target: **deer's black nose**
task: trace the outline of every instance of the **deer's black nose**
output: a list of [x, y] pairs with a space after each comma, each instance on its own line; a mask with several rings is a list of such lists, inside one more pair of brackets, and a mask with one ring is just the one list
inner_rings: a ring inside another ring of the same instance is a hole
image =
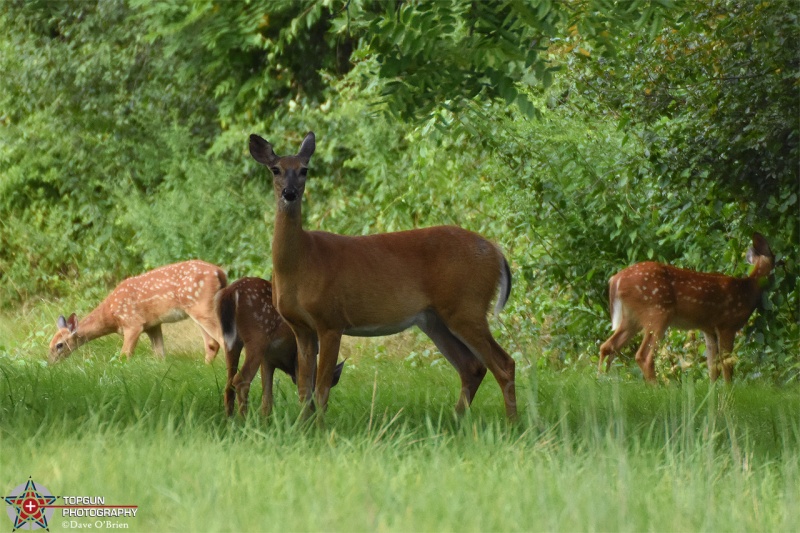
[[294, 188], [286, 188], [282, 190], [281, 196], [288, 202], [292, 202], [296, 200], [298, 196], [297, 190]]

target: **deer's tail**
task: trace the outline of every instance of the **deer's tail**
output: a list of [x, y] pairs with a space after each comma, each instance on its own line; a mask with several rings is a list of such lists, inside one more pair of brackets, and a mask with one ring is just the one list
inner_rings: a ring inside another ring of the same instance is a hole
[[623, 307], [622, 302], [617, 296], [617, 292], [619, 284], [619, 280], [615, 276], [609, 279], [609, 313], [611, 318], [613, 331], [616, 331], [622, 323], [624, 310]]
[[499, 292], [497, 302], [495, 308], [495, 315], [499, 314], [505, 306], [510, 296], [512, 285], [512, 276], [510, 267], [505, 257], [501, 255], [502, 260], [500, 281], [499, 282]]
[[216, 273], [219, 285], [218, 290], [220, 290], [228, 286], [228, 281], [226, 273], [222, 269], [218, 269]]
[[236, 327], [236, 312], [238, 304], [238, 291], [221, 290], [217, 294], [217, 303], [216, 307], [226, 349], [230, 352], [238, 337], [238, 333]]

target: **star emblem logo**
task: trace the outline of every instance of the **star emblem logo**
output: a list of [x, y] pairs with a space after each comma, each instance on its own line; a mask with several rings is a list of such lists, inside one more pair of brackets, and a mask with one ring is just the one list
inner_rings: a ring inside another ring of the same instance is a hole
[[8, 505], [7, 511], [14, 524], [13, 531], [20, 529], [44, 529], [49, 531], [48, 522], [55, 510], [49, 507], [55, 503], [57, 497], [52, 495], [44, 486], [35, 484], [30, 477], [26, 483], [17, 487], [12, 491], [12, 495], [3, 498]]

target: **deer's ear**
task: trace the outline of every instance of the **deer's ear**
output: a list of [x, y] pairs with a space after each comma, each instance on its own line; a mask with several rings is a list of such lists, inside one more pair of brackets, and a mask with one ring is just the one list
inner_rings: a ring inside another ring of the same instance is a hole
[[270, 143], [261, 137], [255, 134], [251, 134], [249, 140], [249, 150], [252, 157], [258, 162], [267, 166], [271, 166], [278, 158], [274, 152]]
[[73, 334], [77, 332], [78, 326], [78, 320], [76, 314], [72, 313], [66, 321], [66, 326], [69, 331]]
[[[772, 256], [772, 252], [764, 236], [757, 232], [753, 236], [753, 247], [750, 249], [759, 255], [768, 257]], [[749, 257], [749, 251], [748, 254]]]
[[296, 157], [303, 159], [307, 162], [313, 154], [315, 150], [315, 135], [313, 132], [309, 132], [305, 137], [302, 143], [299, 151]]

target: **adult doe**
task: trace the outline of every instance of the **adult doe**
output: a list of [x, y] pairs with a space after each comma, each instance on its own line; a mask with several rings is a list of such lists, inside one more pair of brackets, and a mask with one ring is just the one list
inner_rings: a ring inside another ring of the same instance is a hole
[[635, 357], [646, 380], [655, 381], [654, 356], [657, 344], [669, 326], [681, 329], [699, 329], [704, 333], [707, 349], [706, 355], [710, 378], [716, 381], [721, 367], [725, 381], [731, 381], [733, 373], [732, 349], [736, 332], [742, 328], [760, 301], [774, 266], [774, 256], [765, 238], [756, 232], [752, 240], [753, 246], [748, 250], [746, 258], [753, 267], [749, 277], [737, 278], [715, 273], [701, 273], [652, 262], [642, 262], [626, 268], [609, 279], [609, 299], [614, 333], [600, 348], [599, 370], [605, 361], [608, 369], [617, 351], [640, 331], [644, 331], [644, 337]]
[[[261, 371], [262, 389], [262, 414], [269, 417], [273, 406], [273, 381], [275, 368], [287, 373], [296, 384], [297, 348], [294, 334], [275, 309], [272, 300], [272, 286], [269, 281], [254, 277], [244, 277], [218, 292], [216, 299], [217, 313], [222, 330], [227, 370], [227, 381], [224, 397], [224, 402], [227, 415], [232, 416], [234, 407], [234, 396], [238, 401], [240, 415], [246, 415], [250, 385], [259, 367]], [[332, 387], [338, 382], [344, 362], [336, 366]], [[245, 360], [240, 371], [239, 362], [242, 349], [246, 351]]]
[[460, 413], [470, 405], [488, 367], [502, 388], [507, 416], [516, 417], [515, 362], [496, 342], [489, 329], [487, 314], [499, 286], [497, 312], [505, 305], [511, 290], [510, 268], [498, 246], [472, 232], [454, 226], [444, 226], [365, 236], [346, 236], [317, 231], [307, 231], [302, 228], [301, 205], [310, 159], [315, 150], [315, 135], [308, 132], [296, 156], [277, 156], [269, 142], [256, 135], [250, 135], [249, 150], [255, 160], [271, 169], [277, 207], [272, 247], [273, 261], [273, 299], [279, 312], [295, 333], [298, 344], [298, 390], [301, 400], [310, 406], [313, 379], [316, 367], [316, 389], [313, 393], [321, 413], [325, 410], [343, 333], [354, 336], [378, 336], [396, 333], [415, 325], [426, 333], [459, 374], [462, 386], [456, 409]]
[[189, 318], [193, 319], [199, 326], [204, 340], [206, 362], [211, 363], [218, 352], [221, 333], [214, 309], [214, 295], [228, 283], [225, 272], [217, 266], [198, 260], [191, 260], [161, 267], [123, 281], [90, 313], [79, 322], [74, 312], [67, 319], [60, 315], [57, 321], [58, 330], [51, 341], [49, 349], [49, 362], [54, 363], [67, 357], [80, 346], [92, 340], [113, 333], [123, 334], [122, 356], [131, 357], [142, 331], [147, 334], [158, 357], [164, 358], [164, 348], [161, 324], [175, 322]]

